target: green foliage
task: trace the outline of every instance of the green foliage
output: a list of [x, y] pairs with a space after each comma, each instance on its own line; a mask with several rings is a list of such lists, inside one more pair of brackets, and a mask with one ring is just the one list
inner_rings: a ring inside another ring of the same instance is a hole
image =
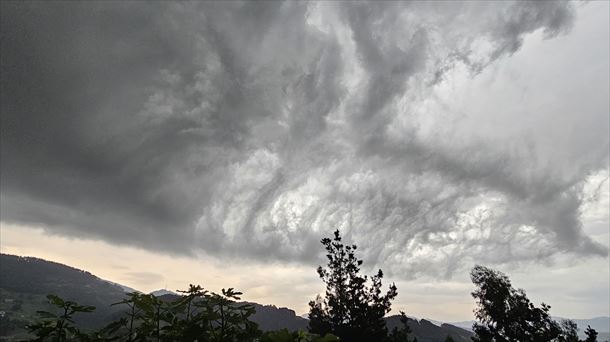
[[236, 304], [232, 301], [240, 299], [241, 292], [234, 291], [233, 287], [227, 290], [223, 289], [221, 295], [213, 293], [208, 296], [207, 300], [200, 302], [205, 304], [203, 308], [210, 323], [210, 332], [211, 336], [210, 341], [247, 341], [254, 340], [260, 333], [256, 324], [248, 319], [251, 316], [255, 313], [254, 307], [250, 304]]
[[[123, 317], [119, 320], [109, 324], [101, 331], [103, 335], [115, 335], [117, 339], [125, 341], [132, 341], [136, 335], [136, 326], [133, 325], [139, 320], [142, 319], [142, 312], [143, 312], [141, 303], [144, 301], [143, 297], [147, 295], [135, 292], [127, 293], [127, 298], [124, 298], [122, 301], [112, 304], [112, 306], [119, 305], [125, 305], [129, 308], [125, 312], [125, 317]], [[120, 328], [124, 327], [124, 329]]]
[[47, 311], [36, 311], [42, 319], [40, 322], [28, 325], [27, 328], [37, 337], [32, 341], [45, 341], [49, 340], [58, 342], [74, 340], [87, 340], [86, 334], [81, 333], [79, 329], [74, 326], [73, 315], [77, 313], [88, 313], [93, 311], [96, 307], [79, 305], [75, 302], [71, 301], [66, 301], [55, 295], [50, 294], [47, 297], [50, 303], [57, 307], [59, 313], [54, 313]]
[[550, 306], [542, 303], [541, 308], [537, 308], [529, 301], [524, 290], [513, 288], [507, 276], [500, 272], [481, 266], [475, 266], [471, 272], [471, 278], [477, 289], [471, 294], [477, 301], [477, 308], [474, 312], [478, 322], [474, 324], [473, 329], [476, 335], [472, 340], [481, 342], [488, 341], [504, 341], [539, 342], [552, 341], [560, 336], [561, 330], [559, 324], [552, 320], [549, 315]]
[[445, 342], [454, 342], [454, 340], [450, 335], [446, 337]]
[[320, 266], [317, 271], [320, 277], [326, 285], [325, 298], [319, 297], [309, 303], [310, 309], [309, 316], [310, 320], [309, 327], [310, 331], [322, 335], [329, 333], [335, 334], [343, 341], [388, 341], [388, 332], [383, 318], [390, 310], [391, 302], [397, 295], [397, 288], [393, 283], [384, 295], [381, 290], [383, 273], [380, 269], [376, 275], [370, 278], [371, 286], [367, 286], [368, 278], [359, 274], [362, 261], [355, 257], [356, 245], [344, 245], [338, 230], [334, 234], [334, 239], [326, 238], [320, 240], [327, 252], [328, 264], [326, 268]]
[[339, 338], [331, 334], [327, 334], [322, 337], [318, 335], [309, 333], [301, 330], [294, 332], [290, 332], [286, 329], [282, 329], [282, 330], [264, 333], [259, 340], [261, 342], [334, 342], [339, 341]]
[[248, 319], [256, 312], [251, 304], [240, 304], [236, 303], [242, 293], [231, 288], [222, 290], [221, 294], [206, 291], [198, 285], [191, 285], [187, 291], [181, 291], [184, 295], [172, 301], [162, 299], [150, 294], [131, 293], [123, 300], [112, 305], [123, 305], [127, 307], [123, 317], [99, 330], [86, 334], [75, 327], [72, 317], [75, 313], [93, 311], [95, 307], [79, 305], [71, 301], [66, 301], [54, 295], [48, 295], [49, 300], [62, 311], [58, 314], [44, 311], [38, 312], [43, 321], [28, 326], [35, 335], [34, 341], [113, 341], [136, 342], [152, 341], [165, 342], [191, 341], [208, 342], [255, 342], [261, 334], [256, 324]]
[[123, 301], [115, 304], [122, 304], [128, 307], [126, 316], [106, 327], [106, 331], [114, 340], [131, 342], [148, 341], [205, 341], [213, 342], [254, 341], [260, 334], [257, 325], [248, 319], [255, 311], [252, 305], [236, 303], [242, 293], [236, 291], [232, 288], [222, 290], [221, 294], [206, 291], [200, 285], [190, 285], [188, 290], [181, 291], [184, 295], [173, 301], [164, 301], [152, 295], [133, 293]]

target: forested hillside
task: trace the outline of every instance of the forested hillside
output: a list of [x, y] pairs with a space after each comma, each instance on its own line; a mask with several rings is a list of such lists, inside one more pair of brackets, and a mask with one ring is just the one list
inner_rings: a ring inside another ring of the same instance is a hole
[[[65, 299], [88, 305], [95, 306], [96, 310], [83, 321], [76, 317], [77, 322], [88, 328], [96, 328], [108, 322], [112, 314], [120, 310], [119, 308], [110, 306], [110, 304], [121, 300], [125, 293], [122, 288], [97, 277], [88, 272], [58, 263], [37, 258], [0, 254], [0, 289], [2, 289], [2, 308], [8, 317], [26, 319], [34, 314], [36, 310], [44, 310], [48, 304], [45, 295], [50, 294], [55, 294]], [[21, 307], [15, 306], [8, 307], [8, 303], [23, 303]], [[36, 304], [36, 308], [30, 307]]]

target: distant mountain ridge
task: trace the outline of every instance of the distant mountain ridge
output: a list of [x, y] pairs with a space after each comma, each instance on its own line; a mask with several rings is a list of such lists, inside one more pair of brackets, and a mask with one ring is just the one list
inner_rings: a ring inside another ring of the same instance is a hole
[[[410, 318], [408, 320], [408, 324], [411, 330], [410, 337], [416, 337], [418, 342], [444, 342], [449, 335], [456, 342], [472, 342], [471, 337], [475, 335], [470, 331], [448, 324], [442, 324], [439, 326], [425, 319], [418, 320]], [[386, 324], [389, 330], [401, 326], [400, 317], [398, 314], [393, 316], [386, 317]]]
[[180, 296], [178, 293], [170, 291], [166, 289], [161, 289], [150, 292], [149, 294], [151, 294], [157, 297], [168, 295], [171, 295]]
[[[31, 295], [41, 306], [38, 310], [46, 310], [48, 304], [45, 297], [48, 294], [55, 294], [65, 299], [70, 300], [83, 304], [95, 306], [96, 310], [88, 316], [86, 320], [76, 318], [79, 323], [88, 328], [98, 327], [108, 321], [110, 316], [121, 309], [115, 306], [109, 305], [124, 299], [125, 293], [122, 287], [99, 278], [88, 272], [58, 263], [32, 257], [26, 257], [4, 254], [0, 254], [0, 287], [3, 297], [1, 302], [27, 301]], [[31, 317], [36, 311], [25, 313], [24, 318]], [[12, 314], [10, 308], [1, 308], [8, 315]]]
[[[570, 319], [577, 324], [578, 328], [578, 333], [580, 338], [585, 338], [584, 330], [589, 326], [590, 326], [598, 332], [598, 341], [610, 341], [610, 317], [606, 316], [602, 316], [589, 319]], [[475, 322], [474, 320], [467, 321], [453, 322], [448, 324], [453, 325], [465, 330], [472, 331], [472, 327]], [[556, 321], [561, 322], [559, 321], [564, 320], [567, 318], [553, 316], [552, 318]]]
[[117, 286], [121, 288], [122, 288], [123, 291], [127, 293], [134, 292], [140, 292], [130, 287], [117, 283], [107, 280], [103, 280], [113, 285]]
[[[606, 316], [602, 316], [589, 319], [569, 319], [575, 322], [578, 326], [580, 330], [584, 330], [589, 325], [599, 333], [606, 333], [610, 332], [610, 317]], [[454, 322], [447, 323], [467, 330], [472, 331], [472, 325], [476, 322], [473, 320], [468, 321]], [[564, 320], [567, 318], [552, 316], [553, 320], [558, 321]]]
[[[73, 300], [82, 304], [96, 306], [94, 313], [76, 319], [82, 326], [93, 328], [100, 327], [117, 318], [122, 310], [121, 306], [110, 306], [110, 304], [118, 302], [125, 298], [125, 292], [137, 291], [128, 287], [99, 278], [89, 272], [39, 258], [0, 254], [0, 310], [5, 312], [6, 317], [24, 321], [35, 319], [35, 310], [47, 310], [48, 302], [45, 298], [46, 294], [56, 294], [68, 300]], [[432, 320], [409, 318], [408, 323], [412, 331], [411, 336], [416, 337], [419, 342], [442, 342], [450, 335], [456, 342], [470, 342], [472, 321], [452, 323], [444, 323]], [[307, 329], [308, 319], [297, 315], [294, 311], [288, 308], [249, 302], [255, 306], [256, 312], [251, 318], [264, 331], [286, 329], [290, 330]], [[165, 289], [150, 292], [159, 298], [170, 300], [180, 295]], [[399, 315], [386, 317], [388, 330], [400, 325]], [[582, 327], [581, 320], [577, 320], [578, 326]], [[597, 330], [599, 325], [590, 325]], [[600, 317], [600, 322], [608, 317]]]

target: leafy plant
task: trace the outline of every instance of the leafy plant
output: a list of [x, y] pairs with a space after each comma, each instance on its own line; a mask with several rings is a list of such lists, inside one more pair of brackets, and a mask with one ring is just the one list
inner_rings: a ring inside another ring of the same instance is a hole
[[70, 341], [75, 339], [80, 340], [89, 340], [89, 337], [74, 326], [73, 315], [77, 313], [88, 313], [94, 311], [96, 307], [80, 305], [72, 301], [65, 301], [61, 298], [50, 293], [47, 297], [48, 301], [58, 308], [59, 313], [54, 313], [46, 311], [37, 311], [37, 314], [41, 317], [42, 321], [28, 325], [27, 327], [36, 337], [32, 341], [46, 341], [48, 340], [56, 342]]
[[248, 318], [256, 312], [252, 304], [240, 304], [236, 302], [242, 293], [231, 288], [222, 290], [221, 295], [207, 291], [198, 285], [189, 285], [189, 289], [184, 291], [178, 291], [184, 294], [173, 301], [165, 301], [153, 295], [134, 293], [128, 294], [128, 298], [114, 305], [122, 304], [128, 307], [124, 317], [104, 328], [104, 334], [113, 340], [130, 342], [151, 341], [190, 341], [213, 342], [254, 341], [260, 334], [257, 325]]
[[259, 340], [261, 342], [338, 342], [339, 338], [331, 334], [327, 334], [322, 337], [318, 335], [309, 333], [301, 330], [294, 332], [290, 332], [286, 329], [282, 329], [282, 330], [264, 333]]
[[210, 341], [218, 342], [233, 341], [250, 341], [255, 339], [259, 334], [259, 332], [257, 324], [249, 320], [249, 317], [255, 313], [254, 307], [250, 304], [237, 304], [233, 301], [240, 299], [241, 292], [235, 291], [232, 287], [226, 290], [222, 288], [222, 294], [212, 293], [206, 296], [206, 301], [197, 302], [203, 304], [203, 307], [209, 321]]

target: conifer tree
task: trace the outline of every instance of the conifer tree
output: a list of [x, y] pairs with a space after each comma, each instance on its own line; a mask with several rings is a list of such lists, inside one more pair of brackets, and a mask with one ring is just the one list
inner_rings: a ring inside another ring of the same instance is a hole
[[[355, 256], [357, 245], [343, 245], [339, 230], [335, 230], [333, 239], [325, 238], [321, 240], [327, 252], [328, 263], [327, 267], [318, 267], [317, 271], [320, 277], [326, 285], [326, 289], [324, 298], [318, 296], [315, 300], [310, 302], [309, 327], [310, 331], [321, 335], [331, 333], [339, 337], [343, 342], [370, 341], [387, 341], [389, 336], [383, 317], [390, 311], [391, 303], [397, 295], [397, 289], [394, 284], [390, 285], [387, 292], [382, 293], [382, 283], [383, 273], [380, 269], [374, 276], [370, 277], [360, 275], [360, 267], [363, 262]], [[371, 284], [367, 286], [369, 279]]]

